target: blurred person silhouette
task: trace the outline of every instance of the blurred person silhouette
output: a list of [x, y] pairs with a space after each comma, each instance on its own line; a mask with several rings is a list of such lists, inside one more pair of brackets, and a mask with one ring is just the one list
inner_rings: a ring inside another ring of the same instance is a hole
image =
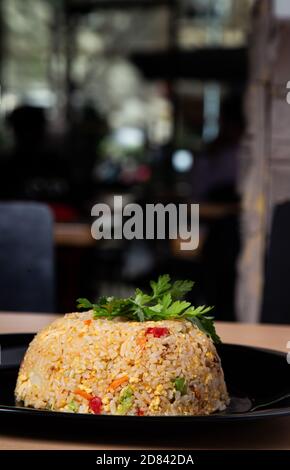
[[27, 199], [36, 200], [52, 200], [63, 197], [67, 190], [67, 186], [65, 180], [66, 176], [64, 162], [58, 155], [56, 150], [49, 139], [47, 128], [47, 122], [44, 109], [28, 105], [21, 105], [11, 112], [7, 119], [7, 124], [12, 131], [13, 139], [13, 146], [10, 152], [1, 159], [1, 182], [0, 195], [1, 199], [14, 199], [23, 200]]
[[194, 170], [194, 201], [204, 203], [201, 207], [201, 214], [206, 225], [207, 235], [202, 250], [202, 265], [204, 293], [208, 304], [215, 305], [215, 317], [220, 320], [231, 321], [235, 320], [234, 304], [236, 273], [236, 262], [240, 247], [239, 220], [239, 195], [237, 191], [238, 165], [238, 155], [240, 148], [240, 141], [245, 128], [245, 122], [242, 103], [242, 94], [231, 94], [225, 98], [221, 108], [220, 129], [218, 137], [208, 146], [204, 154], [197, 158]]
[[94, 170], [99, 159], [100, 155], [100, 144], [103, 138], [109, 131], [107, 123], [105, 119], [91, 102], [86, 102], [79, 112], [75, 112], [71, 124], [68, 135], [68, 152], [70, 157], [71, 175], [71, 183], [73, 187], [73, 196], [75, 203], [83, 205], [89, 203], [96, 198], [99, 190], [94, 174]]

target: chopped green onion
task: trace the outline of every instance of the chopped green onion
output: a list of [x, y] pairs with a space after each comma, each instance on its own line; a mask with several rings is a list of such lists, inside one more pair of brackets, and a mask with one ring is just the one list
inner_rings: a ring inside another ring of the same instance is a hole
[[177, 377], [174, 381], [175, 390], [180, 392], [182, 394], [180, 395], [185, 395], [187, 391], [187, 387], [186, 380], [182, 377]]
[[74, 400], [72, 400], [68, 405], [69, 410], [75, 413], [76, 411], [77, 413], [78, 407], [78, 406]]
[[120, 414], [125, 414], [132, 407], [134, 400], [134, 396], [132, 388], [128, 386], [124, 388], [120, 394], [119, 404], [117, 408], [117, 413]]

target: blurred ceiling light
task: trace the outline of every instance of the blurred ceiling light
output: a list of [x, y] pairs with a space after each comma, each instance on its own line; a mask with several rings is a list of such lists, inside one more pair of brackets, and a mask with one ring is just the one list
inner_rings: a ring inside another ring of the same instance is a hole
[[160, 95], [162, 89], [152, 89], [152, 95], [148, 98], [146, 111], [147, 117], [147, 126], [148, 138], [151, 143], [159, 145], [163, 145], [167, 143], [172, 136], [173, 127], [172, 118], [172, 106], [169, 100]]
[[148, 136], [151, 143], [158, 145], [164, 145], [168, 143], [172, 135], [173, 131], [173, 127], [172, 123], [170, 119], [163, 119], [153, 121], [152, 122], [148, 130]]
[[43, 88], [35, 88], [37, 89], [32, 89], [24, 93], [21, 102], [24, 104], [39, 107], [47, 108], [51, 108], [55, 105], [56, 101], [56, 99], [55, 95], [51, 90]]
[[174, 152], [172, 158], [172, 163], [173, 167], [176, 171], [181, 173], [188, 172], [192, 167], [194, 162], [194, 158], [192, 153], [190, 151], [183, 149], [179, 149]]
[[114, 109], [111, 113], [110, 118], [110, 123], [114, 129], [126, 127], [132, 128], [140, 128], [144, 127], [145, 123], [146, 109], [146, 104], [141, 99], [132, 96], [125, 101], [121, 101], [118, 109]]
[[104, 41], [100, 34], [88, 30], [84, 30], [79, 32], [78, 39], [78, 45], [82, 53], [89, 54], [89, 55], [99, 53], [104, 50]]
[[114, 132], [114, 133], [113, 137], [117, 144], [121, 147], [128, 149], [134, 149], [139, 148], [143, 146], [145, 142], [145, 138], [144, 133], [141, 129], [130, 127], [123, 127], [118, 129]]

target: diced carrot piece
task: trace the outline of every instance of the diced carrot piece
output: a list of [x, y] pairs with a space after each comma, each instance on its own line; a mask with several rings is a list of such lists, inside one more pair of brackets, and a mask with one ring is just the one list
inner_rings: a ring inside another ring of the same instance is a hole
[[76, 389], [74, 393], [77, 395], [78, 395], [86, 399], [87, 400], [91, 400], [93, 397], [94, 396], [90, 394], [85, 391], [80, 389]]
[[88, 320], [84, 320], [84, 324], [88, 326], [92, 323], [92, 320], [90, 319], [86, 319]]
[[109, 390], [113, 391], [121, 385], [129, 381], [129, 379], [128, 375], [125, 375], [121, 377], [117, 379], [116, 379], [110, 384], [109, 389]]
[[139, 337], [136, 339], [137, 345], [141, 347], [142, 348], [144, 348], [146, 344], [147, 340], [146, 337], [142, 336], [143, 337]]

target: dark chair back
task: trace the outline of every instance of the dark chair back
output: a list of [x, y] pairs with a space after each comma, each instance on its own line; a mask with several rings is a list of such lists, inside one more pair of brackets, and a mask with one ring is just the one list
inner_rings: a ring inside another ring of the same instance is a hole
[[269, 248], [267, 256], [263, 299], [262, 308], [261, 321], [271, 323], [290, 323], [290, 201], [277, 205], [274, 210], [270, 238]]
[[26, 202], [0, 203], [0, 310], [11, 311], [54, 312], [54, 267], [53, 244], [53, 219], [49, 208], [43, 204]]

